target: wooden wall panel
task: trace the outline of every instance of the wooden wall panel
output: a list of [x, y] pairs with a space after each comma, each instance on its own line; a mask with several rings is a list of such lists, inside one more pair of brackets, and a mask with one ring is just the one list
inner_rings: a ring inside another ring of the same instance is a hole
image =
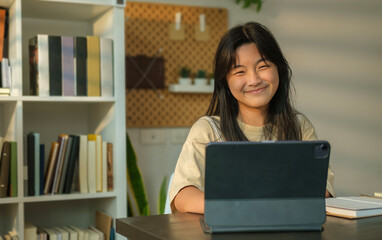
[[[199, 69], [207, 70], [207, 73], [212, 72], [213, 60], [216, 49], [222, 35], [227, 31], [228, 23], [227, 10], [218, 8], [194, 7], [179, 5], [173, 5], [127, 2], [125, 10], [125, 53], [132, 56], [141, 55], [154, 56], [159, 49], [163, 49], [160, 55], [165, 59], [165, 88], [157, 90], [164, 98], [159, 98], [157, 93], [151, 89], [126, 89], [126, 127], [173, 127], [190, 126], [206, 112], [212, 94], [170, 93], [167, 85], [177, 83], [179, 70], [183, 66], [189, 67], [194, 73]], [[176, 12], [182, 12], [182, 22], [185, 26], [185, 40], [177, 41], [169, 39], [169, 25], [174, 23]], [[206, 14], [206, 23], [209, 27], [209, 41], [196, 41], [195, 36], [195, 25], [199, 24], [199, 14]]]

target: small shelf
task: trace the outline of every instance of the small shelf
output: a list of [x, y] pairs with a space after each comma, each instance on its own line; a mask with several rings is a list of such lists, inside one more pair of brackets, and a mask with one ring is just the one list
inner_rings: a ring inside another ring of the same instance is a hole
[[214, 89], [214, 86], [212, 85], [203, 85], [205, 86], [197, 85], [186, 85], [174, 84], [170, 84], [169, 86], [169, 90], [170, 92], [185, 93], [212, 93]]
[[106, 198], [112, 198], [116, 197], [116, 196], [115, 192], [107, 192], [105, 193], [82, 194], [80, 193], [67, 194], [47, 195], [38, 196], [24, 197], [22, 201], [26, 203], [31, 202], [44, 202], [57, 201], [78, 200], [85, 199]]
[[112, 97], [91, 97], [83, 96], [85, 97], [71, 96], [51, 96], [47, 97], [33, 96], [24, 96], [23, 95], [22, 100], [26, 102], [114, 102], [116, 98]]
[[0, 198], [0, 205], [4, 204], [8, 204], [17, 203], [21, 200], [17, 197], [3, 197], [5, 198]]

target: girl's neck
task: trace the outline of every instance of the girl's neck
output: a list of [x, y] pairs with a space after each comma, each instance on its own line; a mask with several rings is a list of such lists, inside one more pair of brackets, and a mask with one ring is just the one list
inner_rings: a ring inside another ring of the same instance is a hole
[[265, 124], [267, 113], [267, 108], [263, 108], [259, 109], [255, 108], [247, 108], [239, 107], [239, 110], [238, 119], [244, 123], [253, 126], [264, 126]]

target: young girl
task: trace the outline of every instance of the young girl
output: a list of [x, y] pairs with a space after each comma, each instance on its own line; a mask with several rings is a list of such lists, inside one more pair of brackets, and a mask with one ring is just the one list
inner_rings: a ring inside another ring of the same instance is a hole
[[[172, 211], [204, 213], [204, 185], [205, 163], [205, 148], [207, 143], [215, 141], [252, 141], [275, 140], [317, 140], [314, 128], [308, 119], [293, 108], [290, 98], [291, 70], [276, 40], [270, 31], [264, 26], [258, 23], [251, 22], [246, 24], [237, 26], [228, 31], [222, 38], [217, 49], [214, 65], [215, 87], [211, 102], [205, 117], [200, 118], [192, 127], [178, 159], [169, 193]], [[327, 186], [326, 197], [334, 196], [333, 183], [334, 176], [329, 168]]]

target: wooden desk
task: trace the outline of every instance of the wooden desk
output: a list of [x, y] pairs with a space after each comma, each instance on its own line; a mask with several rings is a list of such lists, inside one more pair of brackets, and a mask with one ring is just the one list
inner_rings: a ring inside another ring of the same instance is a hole
[[323, 239], [328, 240], [332, 239], [339, 240], [365, 239], [369, 240], [382, 239], [382, 216], [355, 220], [351, 220], [327, 216], [327, 219], [322, 232], [262, 232], [254, 233], [212, 234], [212, 235], [204, 233], [199, 222], [200, 215], [184, 213], [178, 213], [166, 215], [156, 215], [144, 217], [135, 217], [119, 219], [116, 220], [116, 232], [132, 240], [137, 240], [142, 239], [147, 240], [156, 239], [185, 240], [194, 240], [213, 239], [217, 240], [226, 239], [261, 239], [259, 240], [268, 239], [300, 239], [304, 240], [311, 239]]

